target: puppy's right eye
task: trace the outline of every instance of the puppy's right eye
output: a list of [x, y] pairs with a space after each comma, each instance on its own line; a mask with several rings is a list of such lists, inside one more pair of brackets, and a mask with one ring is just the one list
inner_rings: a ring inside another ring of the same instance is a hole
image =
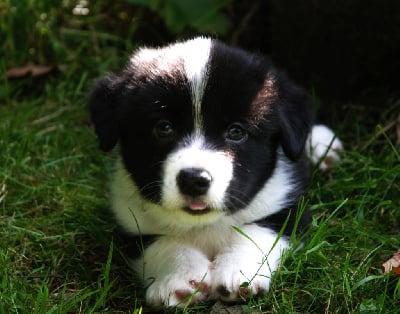
[[155, 125], [153, 129], [153, 133], [156, 139], [161, 140], [168, 140], [174, 137], [175, 133], [175, 131], [172, 125], [172, 123], [166, 120], [159, 120]]

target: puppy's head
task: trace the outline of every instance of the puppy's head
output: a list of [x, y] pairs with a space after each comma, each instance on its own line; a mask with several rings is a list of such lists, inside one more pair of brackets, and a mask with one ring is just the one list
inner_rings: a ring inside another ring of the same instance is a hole
[[102, 150], [109, 151], [118, 143], [125, 168], [144, 199], [160, 205], [162, 209], [191, 217], [231, 213], [245, 208], [266, 183], [274, 172], [279, 146], [290, 160], [294, 161], [301, 156], [310, 125], [310, 106], [305, 93], [273, 69], [266, 59], [206, 38], [199, 38], [157, 49], [139, 49], [132, 57], [128, 65], [121, 73], [101, 79], [94, 88], [90, 101], [90, 110]]

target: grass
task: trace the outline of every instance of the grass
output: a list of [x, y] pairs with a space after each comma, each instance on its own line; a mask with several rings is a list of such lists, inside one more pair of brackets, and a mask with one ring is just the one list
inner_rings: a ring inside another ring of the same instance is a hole
[[[8, 17], [0, 21], [5, 57], [0, 62], [0, 198], [0, 313], [133, 313], [150, 312], [143, 301], [143, 290], [136, 284], [123, 252], [124, 244], [115, 232], [115, 228], [107, 208], [107, 181], [110, 158], [99, 152], [86, 109], [87, 96], [93, 79], [109, 70], [115, 70], [124, 62], [126, 49], [134, 47], [101, 28], [94, 32], [94, 25], [99, 26], [100, 8], [89, 20], [73, 17], [60, 26], [59, 19], [52, 19], [26, 0], [18, 2], [27, 10], [24, 17], [12, 15], [11, 1], [0, 2], [0, 14]], [[341, 162], [334, 171], [327, 173], [313, 172], [310, 189], [304, 200], [304, 206], [309, 206], [313, 213], [313, 224], [304, 236], [307, 240], [302, 248], [295, 252], [288, 252], [280, 271], [276, 274], [269, 294], [263, 298], [249, 301], [245, 306], [248, 312], [258, 309], [272, 313], [400, 313], [400, 277], [383, 275], [380, 267], [400, 246], [400, 149], [396, 144], [396, 120], [400, 103], [398, 99], [384, 101], [378, 109], [355, 104], [338, 104], [348, 113], [337, 126], [339, 135], [346, 144], [346, 151]], [[47, 60], [68, 66], [64, 72], [39, 78], [28, 77], [12, 80], [5, 79], [5, 69], [31, 62], [39, 63]], [[11, 26], [19, 22], [22, 29], [30, 30], [30, 23], [37, 26], [37, 19], [51, 23], [47, 30], [32, 30], [35, 34], [36, 42], [23, 41]], [[190, 312], [209, 313], [213, 305], [208, 303], [186, 311]], [[55, 11], [56, 16], [68, 13]], [[46, 55], [46, 49], [51, 49], [51, 55]]]

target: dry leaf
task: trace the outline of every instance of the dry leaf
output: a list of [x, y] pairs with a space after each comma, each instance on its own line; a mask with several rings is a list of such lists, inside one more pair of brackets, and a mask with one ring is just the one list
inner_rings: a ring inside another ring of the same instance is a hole
[[7, 78], [22, 78], [30, 75], [33, 77], [38, 77], [46, 75], [54, 71], [59, 71], [64, 72], [64, 67], [62, 66], [46, 65], [41, 65], [29, 64], [24, 66], [15, 68], [8, 70], [6, 74]]
[[398, 275], [400, 275], [400, 250], [398, 250], [389, 260], [382, 264], [382, 269], [384, 273], [385, 274], [390, 273]]

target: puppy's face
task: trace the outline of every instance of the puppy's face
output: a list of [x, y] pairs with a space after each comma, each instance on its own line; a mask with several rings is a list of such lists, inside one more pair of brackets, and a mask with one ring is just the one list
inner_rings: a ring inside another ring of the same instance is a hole
[[224, 45], [209, 39], [199, 38], [158, 49], [141, 49], [133, 55], [126, 69], [118, 75], [113, 75], [99, 81], [93, 92], [90, 103], [92, 118], [103, 150], [111, 150], [118, 142], [126, 169], [145, 200], [161, 205], [161, 209], [190, 217], [199, 216], [214, 217], [244, 209], [265, 184], [274, 171], [278, 147], [282, 146], [284, 153], [294, 161], [301, 155], [310, 124], [310, 108], [304, 93], [276, 72], [265, 59]]

